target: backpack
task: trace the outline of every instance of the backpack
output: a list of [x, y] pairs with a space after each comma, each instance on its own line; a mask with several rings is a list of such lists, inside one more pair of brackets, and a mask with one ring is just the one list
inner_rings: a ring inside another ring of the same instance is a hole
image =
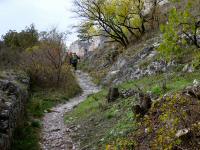
[[72, 59], [72, 63], [77, 63], [78, 61], [78, 57], [77, 56], [73, 56]]

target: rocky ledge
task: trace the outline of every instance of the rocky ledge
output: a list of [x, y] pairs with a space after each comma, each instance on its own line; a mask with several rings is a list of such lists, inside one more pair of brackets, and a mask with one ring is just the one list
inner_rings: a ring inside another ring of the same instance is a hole
[[0, 72], [0, 149], [2, 150], [6, 150], [10, 149], [10, 144], [11, 146], [13, 132], [16, 127], [22, 123], [24, 112], [25, 106], [28, 99], [29, 81], [29, 77], [26, 75], [22, 73], [11, 71], [3, 71], [5, 72]]

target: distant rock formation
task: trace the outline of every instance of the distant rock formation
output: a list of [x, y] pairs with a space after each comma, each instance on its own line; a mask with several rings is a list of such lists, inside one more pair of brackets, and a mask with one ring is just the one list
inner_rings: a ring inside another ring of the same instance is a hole
[[99, 47], [105, 42], [105, 38], [103, 37], [94, 37], [91, 42], [86, 41], [82, 41], [78, 40], [72, 43], [69, 48], [69, 52], [75, 53], [80, 56], [82, 57], [86, 55], [90, 52], [94, 51], [95, 49]]
[[70, 45], [69, 50], [69, 52], [75, 53], [80, 56], [84, 56], [85, 54], [86, 52], [87, 54], [88, 45], [90, 45], [90, 43], [81, 41], [79, 40], [78, 40], [74, 42]]
[[160, 6], [162, 6], [168, 3], [170, 1], [168, 0], [145, 0], [144, 3], [144, 14], [148, 14], [150, 11], [155, 2]]
[[25, 107], [26, 103], [28, 99], [29, 79], [25, 74], [12, 72], [0, 72], [0, 150], [9, 150], [12, 142], [13, 133], [16, 127], [19, 125], [23, 123], [23, 119]]

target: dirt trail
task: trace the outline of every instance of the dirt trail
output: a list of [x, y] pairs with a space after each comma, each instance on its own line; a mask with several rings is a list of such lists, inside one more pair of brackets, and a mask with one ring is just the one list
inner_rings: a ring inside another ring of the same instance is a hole
[[46, 150], [73, 150], [77, 149], [76, 145], [74, 144], [69, 136], [69, 131], [71, 130], [67, 128], [64, 123], [64, 114], [72, 109], [81, 102], [85, 100], [88, 95], [97, 92], [101, 89], [92, 83], [90, 78], [87, 74], [80, 71], [77, 71], [76, 75], [78, 81], [80, 85], [83, 90], [82, 94], [74, 98], [70, 99], [67, 103], [58, 105], [59, 106], [54, 107], [50, 113], [46, 113], [43, 119], [42, 138], [41, 145], [41, 149]]

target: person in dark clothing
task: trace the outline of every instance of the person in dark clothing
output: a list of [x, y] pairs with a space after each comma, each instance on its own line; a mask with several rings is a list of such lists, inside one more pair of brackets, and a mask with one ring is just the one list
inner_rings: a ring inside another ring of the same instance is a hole
[[70, 63], [74, 68], [74, 70], [78, 70], [77, 69], [78, 60], [81, 58], [75, 54], [77, 53], [73, 53], [70, 57]]

